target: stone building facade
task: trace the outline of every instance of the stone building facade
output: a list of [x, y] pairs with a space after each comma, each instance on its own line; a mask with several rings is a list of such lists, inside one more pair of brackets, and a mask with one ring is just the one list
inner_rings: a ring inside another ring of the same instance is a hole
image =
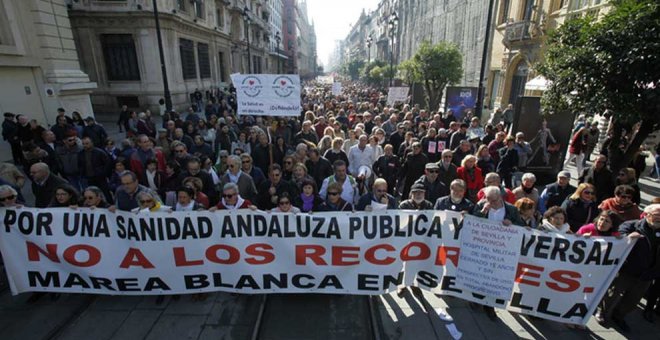
[[[186, 109], [190, 104], [190, 94], [197, 89], [204, 91], [214, 86], [226, 87], [231, 73], [269, 73], [274, 66], [270, 56], [273, 32], [270, 20], [270, 10], [263, 0], [157, 0], [160, 26], [163, 42], [164, 58], [173, 107], [179, 110]], [[98, 85], [91, 98], [95, 109], [100, 112], [116, 112], [123, 103], [134, 109], [150, 109], [154, 112], [159, 112], [158, 102], [163, 96], [163, 84], [156, 33], [152, 0], [115, 0], [111, 1], [95, 0], [72, 0], [69, 5], [69, 13], [82, 67]], [[245, 7], [249, 9], [250, 20], [248, 29], [251, 60], [248, 60], [246, 26], [242, 14]]]
[[44, 125], [54, 125], [57, 108], [64, 107], [69, 115], [73, 110], [78, 111], [84, 116], [94, 115], [89, 95], [96, 85], [80, 67], [66, 6], [64, 0], [0, 0], [0, 112], [10, 112], [24, 114], [31, 119], [35, 119]]
[[492, 49], [487, 96], [485, 103], [493, 107], [505, 106], [510, 103], [515, 104], [517, 98], [524, 95], [529, 96], [542, 96], [542, 91], [525, 89], [525, 84], [536, 76], [535, 65], [539, 63], [542, 59], [548, 32], [560, 26], [567, 18], [588, 14], [598, 16], [604, 15], [609, 8], [609, 2], [605, 0], [500, 0], [494, 12], [493, 22], [495, 27]]

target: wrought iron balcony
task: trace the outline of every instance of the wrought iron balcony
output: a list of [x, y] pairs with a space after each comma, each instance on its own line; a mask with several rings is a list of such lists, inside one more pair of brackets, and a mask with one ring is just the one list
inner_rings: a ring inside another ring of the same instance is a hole
[[530, 42], [540, 35], [538, 31], [540, 29], [537, 23], [532, 21], [520, 21], [516, 22], [512, 22], [506, 25], [503, 43], [508, 46], [520, 43]]

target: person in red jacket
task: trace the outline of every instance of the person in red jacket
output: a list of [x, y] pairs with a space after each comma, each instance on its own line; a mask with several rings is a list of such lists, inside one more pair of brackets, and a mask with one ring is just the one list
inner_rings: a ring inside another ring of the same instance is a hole
[[482, 170], [476, 166], [477, 160], [476, 156], [472, 155], [468, 155], [463, 159], [461, 163], [461, 167], [457, 167], [457, 178], [464, 180], [466, 183], [466, 196], [469, 200], [473, 202], [477, 202], [477, 194], [484, 186], [484, 179], [482, 174]]
[[564, 164], [563, 168], [566, 169], [566, 165], [575, 160], [577, 171], [579, 177], [582, 172], [584, 167], [583, 162], [588, 143], [588, 130], [585, 126], [576, 132], [571, 139], [569, 149], [569, 156]]
[[[500, 187], [501, 193], [502, 198], [508, 203], [513, 205], [516, 201], [516, 197], [510, 189], [501, 184], [501, 178], [498, 173], [493, 172], [486, 174], [484, 181], [485, 186], [495, 186]], [[477, 194], [477, 202], [478, 202], [485, 198], [484, 189], [485, 188], [481, 188]]]
[[599, 205], [599, 209], [603, 211], [613, 211], [617, 213], [622, 217], [623, 221], [634, 220], [639, 219], [642, 212], [639, 208], [636, 203], [633, 202], [633, 198], [635, 193], [635, 189], [628, 185], [620, 185], [615, 188], [614, 197], [606, 199]]

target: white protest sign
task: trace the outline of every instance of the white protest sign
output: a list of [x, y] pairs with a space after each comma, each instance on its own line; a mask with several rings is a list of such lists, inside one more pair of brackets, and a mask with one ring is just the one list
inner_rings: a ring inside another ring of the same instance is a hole
[[387, 104], [388, 105], [393, 105], [396, 101], [403, 102], [407, 100], [409, 89], [408, 87], [390, 87], [388, 91]]
[[231, 79], [236, 89], [237, 101], [237, 114], [242, 115], [288, 116], [299, 116], [301, 109], [301, 87], [299, 75], [250, 74], [252, 75], [236, 74], [232, 74]]
[[520, 246], [522, 239], [522, 228], [514, 226], [504, 226], [499, 222], [490, 221], [485, 219], [478, 219], [469, 215], [464, 218], [463, 229], [460, 236], [461, 244], [460, 265], [457, 269], [457, 285], [473, 292], [496, 298], [508, 300], [512, 293], [519, 255]]
[[342, 90], [342, 84], [339, 82], [334, 82], [332, 86], [332, 93], [334, 96], [338, 96], [341, 94]]

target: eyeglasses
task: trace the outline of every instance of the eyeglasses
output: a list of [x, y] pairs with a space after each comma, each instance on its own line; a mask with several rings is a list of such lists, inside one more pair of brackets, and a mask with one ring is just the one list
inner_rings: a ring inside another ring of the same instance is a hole
[[185, 151], [182, 149], [177, 149], [179, 150], [174, 150], [176, 154], [177, 153], [182, 153]]
[[595, 193], [592, 191], [584, 190], [586, 191], [582, 191], [583, 194], [592, 195]]
[[12, 196], [2, 197], [0, 198], [0, 202], [3, 202], [8, 200], [12, 200], [16, 198], [18, 196], [14, 195], [10, 195]]
[[282, 205], [289, 205], [291, 204], [290, 201], [281, 201], [277, 204]]
[[630, 199], [633, 197], [630, 195], [625, 194], [623, 195], [618, 195], [619, 198], [626, 199]]
[[227, 198], [231, 198], [237, 195], [238, 194], [224, 194], [223, 197], [229, 199]]
[[242, 164], [248, 164], [252, 162], [248, 160], [244, 160], [243, 162], [242, 160]]
[[328, 192], [327, 194], [330, 196], [334, 196], [339, 195], [339, 192]]
[[272, 173], [273, 178], [274, 177], [278, 177], [282, 175], [279, 173]]
[[450, 159], [453, 157], [451, 156], [442, 156], [443, 159]]
[[428, 170], [429, 173], [439, 173], [439, 171], [437, 170]]
[[153, 202], [153, 199], [148, 199], [150, 200], [140, 200], [141, 205], [142, 204], [151, 203]]

